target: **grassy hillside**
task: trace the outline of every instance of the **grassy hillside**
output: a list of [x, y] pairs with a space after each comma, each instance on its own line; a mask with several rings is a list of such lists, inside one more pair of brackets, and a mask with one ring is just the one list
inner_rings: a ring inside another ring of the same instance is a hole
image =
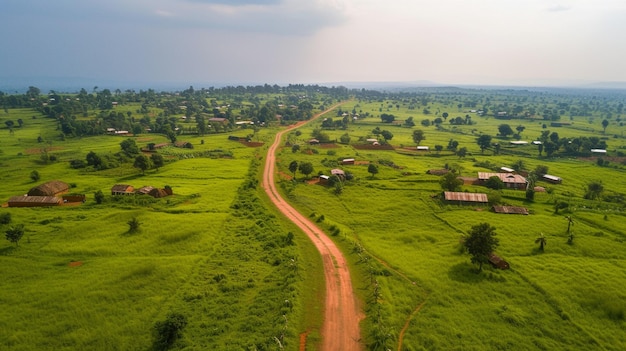
[[[195, 146], [192, 150], [169, 147], [158, 151], [167, 159], [164, 168], [147, 170], [144, 176], [129, 162], [107, 170], [71, 169], [69, 160], [84, 159], [88, 152], [114, 155], [120, 151], [120, 142], [127, 138], [107, 135], [78, 138], [61, 138], [55, 130], [55, 120], [43, 117], [29, 118], [33, 111], [9, 109], [9, 118], [23, 118], [24, 126], [13, 131], [0, 130], [4, 135], [0, 140], [0, 175], [3, 181], [0, 197], [4, 203], [12, 196], [24, 194], [32, 187], [45, 181], [58, 179], [71, 184], [70, 192], [87, 194], [87, 201], [83, 204], [50, 208], [2, 208], [0, 213], [10, 215], [11, 223], [0, 226], [3, 232], [13, 225], [24, 224], [26, 233], [17, 246], [3, 239], [0, 243], [0, 275], [4, 278], [0, 301], [4, 307], [0, 313], [0, 348], [16, 350], [111, 350], [150, 349], [156, 339], [154, 326], [170, 313], [181, 313], [188, 322], [182, 337], [174, 346], [191, 350], [219, 349], [223, 350], [264, 349], [277, 346], [277, 340], [293, 351], [299, 347], [299, 333], [320, 327], [320, 312], [316, 303], [324, 283], [317, 277], [320, 258], [308, 242], [296, 235], [297, 230], [279, 218], [265, 201], [256, 185], [263, 148], [252, 148], [228, 139], [226, 134], [183, 137]], [[172, 187], [175, 196], [157, 199], [146, 196], [110, 196], [110, 188], [117, 183], [129, 184], [137, 188], [147, 185]], [[163, 135], [141, 135], [133, 138], [139, 147], [167, 141]], [[141, 224], [138, 232], [130, 232], [127, 222], [135, 217]], [[105, 201], [98, 205], [93, 198], [96, 191], [105, 193]], [[258, 141], [270, 140], [273, 130], [259, 133]], [[41, 157], [45, 151], [57, 160], [44, 162]], [[29, 178], [34, 169], [42, 178], [36, 182]], [[37, 142], [41, 134], [47, 141]]]
[[[285, 177], [281, 187], [301, 211], [318, 219], [351, 254], [361, 278], [357, 284], [362, 289], [368, 318], [364, 324], [370, 349], [388, 348], [407, 350], [457, 350], [524, 349], [564, 350], [579, 349], [620, 350], [626, 346], [621, 338], [625, 325], [626, 295], [621, 288], [626, 281], [624, 206], [622, 202], [606, 199], [588, 200], [584, 198], [587, 184], [594, 180], [602, 181], [606, 197], [619, 198], [626, 188], [624, 167], [618, 163], [608, 167], [598, 166], [594, 160], [538, 157], [536, 145], [512, 148], [515, 153], [494, 154], [492, 149], [482, 154], [475, 140], [482, 133], [494, 134], [502, 121], [473, 115], [475, 124], [454, 129], [417, 126], [411, 128], [386, 124], [374, 116], [352, 121], [346, 129], [323, 129], [321, 123], [302, 129], [299, 137], [291, 135], [291, 141], [302, 146], [296, 153], [290, 146], [282, 150], [280, 163], [285, 170], [292, 161], [313, 163], [315, 174], [330, 174], [331, 168], [341, 168], [355, 177], [344, 182], [340, 195], [332, 187], [303, 183], [304, 175], [296, 173], [296, 184]], [[441, 202], [440, 176], [426, 174], [427, 170], [453, 165], [465, 176], [476, 176], [477, 171], [490, 172], [484, 165], [509, 166], [520, 159], [529, 171], [540, 165], [548, 166], [550, 172], [563, 178], [563, 184], [553, 184], [538, 180], [537, 185], [547, 188], [548, 192], [537, 192], [533, 201], [526, 200], [524, 191], [504, 190], [496, 191], [480, 186], [464, 185], [462, 191], [483, 192], [505, 204], [526, 207], [531, 212], [529, 216], [496, 214], [487, 206], [461, 206]], [[489, 268], [478, 274], [460, 242], [470, 227], [483, 222], [495, 225], [500, 243], [497, 253], [510, 263], [512, 269], [504, 271]], [[468, 147], [469, 156], [459, 157], [448, 151], [417, 152], [409, 150], [412, 130], [422, 128], [427, 138], [420, 145], [446, 144], [451, 139], [459, 140], [459, 147]], [[392, 131], [395, 151], [362, 150], [356, 147], [367, 138], [377, 137], [371, 131], [376, 128]], [[308, 145], [306, 141], [315, 128], [320, 128], [334, 140], [348, 132], [352, 145]], [[415, 116], [417, 121], [428, 116], [393, 107], [393, 113], [400, 116]], [[362, 103], [354, 109], [376, 113], [378, 104]], [[573, 216], [573, 243], [568, 245], [567, 216]], [[522, 135], [539, 136], [542, 126], [528, 126]], [[545, 251], [541, 252], [535, 240], [542, 233], [548, 238]], [[624, 147], [624, 140], [610, 139], [610, 148], [618, 150]], [[578, 135], [579, 129], [558, 129], [560, 135]], [[340, 165], [339, 159], [356, 158], [357, 165]], [[555, 214], [556, 202], [567, 202], [568, 208]], [[375, 164], [380, 172], [372, 176], [368, 171], [368, 163]], [[446, 107], [434, 105], [431, 109], [444, 111]], [[602, 136], [602, 131], [596, 128], [595, 135]], [[586, 122], [574, 119], [575, 124]]]

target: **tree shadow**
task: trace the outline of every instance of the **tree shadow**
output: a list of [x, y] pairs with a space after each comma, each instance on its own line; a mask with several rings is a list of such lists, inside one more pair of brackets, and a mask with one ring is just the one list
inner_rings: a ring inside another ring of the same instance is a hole
[[[483, 281], [488, 278], [483, 272], [479, 272], [477, 266], [471, 265], [467, 263], [459, 263], [449, 268], [448, 275], [452, 280], [464, 283], [468, 283], [475, 284]], [[483, 270], [489, 266], [487, 265], [483, 265]]]
[[15, 251], [17, 247], [13, 245], [12, 246], [8, 246], [0, 249], [0, 256], [5, 256], [9, 255], [14, 251]]

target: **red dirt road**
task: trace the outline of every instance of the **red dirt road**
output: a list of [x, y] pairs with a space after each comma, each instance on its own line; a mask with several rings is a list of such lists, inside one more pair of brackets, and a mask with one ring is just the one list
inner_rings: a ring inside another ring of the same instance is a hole
[[[322, 256], [326, 283], [326, 297], [324, 313], [324, 320], [321, 332], [321, 351], [358, 351], [363, 348], [361, 342], [359, 323], [363, 316], [359, 309], [353, 290], [347, 263], [342, 253], [330, 238], [307, 218], [299, 213], [281, 197], [276, 188], [274, 180], [275, 174], [275, 154], [283, 134], [301, 125], [302, 123], [296, 125], [278, 133], [268, 151], [262, 185], [269, 197], [282, 213], [302, 229], [312, 241]], [[319, 114], [315, 118], [335, 108], [337, 105]]]

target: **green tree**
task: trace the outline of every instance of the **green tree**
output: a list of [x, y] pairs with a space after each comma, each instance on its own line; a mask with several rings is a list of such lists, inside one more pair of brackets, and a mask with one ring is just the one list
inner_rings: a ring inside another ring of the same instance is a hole
[[519, 125], [516, 127], [517, 135], [520, 136], [521, 136], [521, 133], [525, 130], [525, 126], [521, 125]]
[[504, 137], [506, 137], [515, 133], [509, 124], [500, 124], [498, 128], [499, 134]]
[[145, 174], [145, 170], [149, 169], [151, 165], [150, 159], [144, 155], [137, 155], [135, 159], [133, 166], [134, 167], [140, 169], [142, 173], [142, 175]]
[[99, 190], [94, 193], [94, 198], [97, 204], [101, 204], [104, 201], [105, 197], [104, 193], [100, 190]]
[[424, 134], [423, 130], [419, 129], [413, 131], [412, 136], [413, 141], [418, 145], [424, 140], [426, 139]]
[[294, 144], [291, 149], [292, 151], [292, 153], [298, 153], [296, 152], [300, 151], [300, 145], [296, 144]]
[[289, 170], [292, 174], [293, 175], [293, 179], [295, 179], [296, 175], [296, 171], [298, 170], [298, 162], [294, 160], [289, 165]]
[[161, 154], [155, 153], [154, 153], [150, 156], [150, 160], [153, 166], [158, 170], [159, 168], [164, 166], [164, 158]]
[[23, 236], [24, 234], [24, 226], [23, 224], [19, 224], [11, 227], [5, 231], [6, 239], [11, 242], [16, 244], [14, 245], [19, 246], [19, 242]]
[[393, 136], [393, 135], [390, 131], [386, 130], [382, 130], [381, 133], [382, 136], [385, 140], [386, 141], [392, 140]]
[[36, 182], [40, 180], [40, 175], [38, 171], [37, 170], [34, 170], [30, 173], [30, 177], [33, 182]]
[[127, 221], [128, 226], [129, 224], [129, 228], [128, 232], [130, 233], [134, 233], [140, 230], [141, 222], [135, 217], [134, 216], [131, 220]]
[[379, 173], [379, 169], [378, 168], [375, 164], [371, 163], [368, 166], [368, 173], [372, 174], [371, 175], [372, 180], [373, 179], [375, 175]]
[[208, 126], [204, 117], [202, 114], [198, 114], [196, 117], [196, 119], [198, 134], [202, 136], [203, 135], [205, 135], [208, 129]]
[[314, 171], [313, 166], [311, 162], [301, 162], [298, 167], [298, 169], [301, 173], [307, 177]]
[[122, 150], [127, 156], [131, 157], [136, 155], [139, 154], [139, 149], [135, 142], [135, 140], [130, 138], [126, 139], [120, 143], [120, 146]]
[[460, 189], [463, 184], [463, 180], [459, 179], [457, 174], [455, 173], [457, 172], [449, 172], [442, 176], [440, 180], [440, 184], [443, 190], [446, 191], [456, 191]]
[[456, 153], [456, 154], [459, 158], [463, 158], [466, 157], [467, 153], [468, 152], [466, 147], [461, 147]]
[[499, 190], [504, 188], [504, 182], [497, 176], [492, 176], [485, 182], [485, 186], [490, 189]]
[[601, 181], [595, 180], [587, 184], [587, 188], [584, 197], [586, 199], [594, 200], [600, 197], [603, 191], [604, 191], [604, 187]]
[[543, 253], [544, 249], [544, 248], [547, 242], [547, 238], [545, 237], [543, 233], [541, 233], [539, 237], [536, 238], [535, 243], [538, 244], [539, 244], [539, 248]]
[[496, 237], [495, 227], [494, 227], [487, 223], [484, 222], [477, 225], [472, 226], [467, 236], [464, 241], [464, 245], [468, 252], [472, 256], [471, 263], [479, 265], [479, 271], [482, 271], [482, 265], [489, 262], [489, 255], [499, 246], [499, 241]]
[[481, 153], [484, 153], [484, 150], [488, 149], [491, 145], [491, 141], [492, 137], [491, 136], [486, 134], [481, 134], [477, 139], [477, 143], [481, 150]]
[[603, 133], [606, 134], [606, 129], [608, 126], [609, 125], [609, 121], [606, 119], [605, 119], [602, 121]]
[[348, 133], [344, 133], [344, 134], [340, 136], [340, 142], [343, 144], [349, 144], [351, 139]]

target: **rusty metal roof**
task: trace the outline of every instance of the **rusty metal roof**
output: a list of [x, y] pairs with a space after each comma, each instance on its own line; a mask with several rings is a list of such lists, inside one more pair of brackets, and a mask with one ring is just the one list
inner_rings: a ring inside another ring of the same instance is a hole
[[445, 200], [450, 201], [476, 202], [483, 203], [487, 203], [488, 199], [487, 194], [483, 193], [477, 193], [455, 192], [444, 192]]

